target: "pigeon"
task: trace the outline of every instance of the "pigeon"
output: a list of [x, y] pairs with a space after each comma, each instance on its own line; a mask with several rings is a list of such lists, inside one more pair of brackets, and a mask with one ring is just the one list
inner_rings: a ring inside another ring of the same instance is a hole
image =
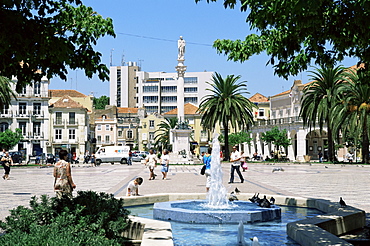
[[339, 203], [341, 207], [346, 207], [347, 206], [345, 202], [342, 198], [341, 196], [340, 199]]
[[328, 168], [326, 165], [325, 168]]
[[250, 239], [252, 242], [252, 244], [250, 245], [255, 246], [260, 246], [258, 238], [256, 236], [254, 237], [252, 238], [254, 239], [250, 238]]
[[270, 203], [273, 204], [275, 204], [275, 198], [273, 197], [270, 198]]
[[272, 172], [279, 171], [283, 171], [285, 170], [281, 167], [277, 167], [273, 169]]
[[238, 194], [240, 193], [240, 191], [236, 186], [235, 191], [235, 193]]
[[238, 199], [234, 192], [231, 192], [229, 197], [229, 201], [232, 201], [230, 202], [234, 201], [238, 201]]

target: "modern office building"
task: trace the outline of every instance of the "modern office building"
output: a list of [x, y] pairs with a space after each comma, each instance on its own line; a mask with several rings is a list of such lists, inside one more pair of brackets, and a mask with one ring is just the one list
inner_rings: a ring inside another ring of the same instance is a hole
[[[132, 108], [144, 107], [148, 114], [157, 113], [162, 114], [177, 108], [177, 72], [170, 73], [162, 72], [150, 72], [140, 71], [140, 67], [135, 64], [137, 63], [128, 62], [127, 66], [116, 66], [110, 67], [110, 105], [115, 105], [118, 107], [134, 107]], [[184, 104], [189, 103], [190, 102], [198, 107], [203, 97], [210, 93], [206, 89], [211, 87], [206, 82], [211, 82], [213, 72], [185, 72], [184, 83]]]

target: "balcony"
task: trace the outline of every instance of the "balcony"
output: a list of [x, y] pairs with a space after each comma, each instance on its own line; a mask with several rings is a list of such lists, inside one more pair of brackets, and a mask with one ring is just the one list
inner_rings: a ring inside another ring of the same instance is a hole
[[295, 123], [301, 123], [303, 122], [302, 118], [298, 116], [293, 116], [295, 117], [288, 117], [275, 119], [265, 120], [260, 120], [255, 123], [255, 126], [259, 126], [274, 125], [292, 124]]
[[73, 124], [73, 126], [78, 125], [78, 120], [68, 120], [67, 123], [68, 126], [72, 126]]
[[54, 125], [54, 126], [58, 126], [65, 125], [65, 120], [59, 119], [57, 119], [53, 121]]

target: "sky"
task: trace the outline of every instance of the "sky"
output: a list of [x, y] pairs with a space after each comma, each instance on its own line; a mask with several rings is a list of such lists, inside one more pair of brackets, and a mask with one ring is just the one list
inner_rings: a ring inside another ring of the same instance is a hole
[[[241, 12], [239, 8], [231, 9], [225, 9], [222, 1], [208, 3], [204, 0], [196, 4], [194, 0], [134, 0], [83, 0], [84, 5], [91, 6], [100, 16], [112, 18], [116, 37], [105, 36], [100, 39], [95, 49], [102, 54], [102, 62], [108, 66], [113, 65], [121, 65], [122, 61], [127, 62], [137, 62], [141, 67], [143, 71], [152, 72], [174, 72], [177, 64], [177, 41], [181, 35], [186, 42], [185, 63], [188, 72], [210, 71], [219, 73], [224, 77], [232, 74], [241, 76], [240, 81], [247, 81], [247, 88], [250, 94], [245, 96], [249, 97], [257, 93], [267, 96], [272, 96], [290, 89], [294, 80], [299, 79], [304, 83], [309, 82], [309, 72], [304, 72], [296, 76], [292, 76], [287, 80], [274, 75], [274, 71], [271, 65], [266, 65], [269, 57], [265, 54], [256, 55], [244, 63], [228, 61], [226, 56], [218, 54], [212, 46], [213, 42], [218, 39], [243, 39], [253, 32], [245, 21], [247, 13]], [[52, 78], [49, 89], [73, 89], [88, 95], [99, 97], [104, 95], [109, 96], [109, 81], [101, 82], [96, 75], [91, 79], [87, 78], [82, 70], [69, 71], [67, 82], [57, 78]], [[355, 59], [347, 59], [340, 65], [349, 66], [356, 64]]]

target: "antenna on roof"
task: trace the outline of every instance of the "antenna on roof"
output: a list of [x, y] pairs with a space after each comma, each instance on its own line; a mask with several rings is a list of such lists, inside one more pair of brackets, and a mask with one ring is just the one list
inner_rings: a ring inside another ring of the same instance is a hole
[[121, 62], [121, 66], [124, 66], [125, 64], [125, 60], [124, 49], [122, 52]]
[[113, 58], [113, 54], [114, 48], [112, 48], [110, 54], [110, 66], [113, 66], [113, 60], [112, 62]]

